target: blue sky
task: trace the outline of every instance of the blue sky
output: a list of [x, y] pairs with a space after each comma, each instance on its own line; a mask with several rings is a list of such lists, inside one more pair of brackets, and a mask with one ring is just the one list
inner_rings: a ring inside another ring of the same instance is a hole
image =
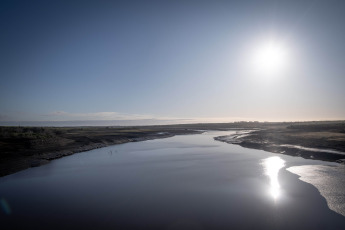
[[[341, 1], [320, 1], [304, 0], [298, 1], [261, 1], [0, 1], [1, 30], [0, 43], [0, 121], [67, 121], [90, 120], [140, 120], [151, 119], [168, 121], [221, 121], [252, 120], [269, 121], [345, 119], [345, 26], [345, 4]], [[289, 65], [282, 71], [268, 77], [256, 73], [250, 60], [255, 48], [272, 39], [285, 44], [289, 54]]]

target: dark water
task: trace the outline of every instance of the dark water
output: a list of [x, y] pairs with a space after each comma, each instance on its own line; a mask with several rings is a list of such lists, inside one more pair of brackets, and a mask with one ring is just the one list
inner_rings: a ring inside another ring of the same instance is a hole
[[[176, 229], [344, 229], [345, 217], [330, 210], [325, 200], [314, 186], [298, 180], [298, 176], [284, 169], [291, 166], [314, 164], [318, 162], [268, 153], [263, 151], [246, 149], [238, 146], [215, 141], [212, 137], [227, 134], [214, 132], [201, 135], [176, 136], [172, 138], [119, 145], [86, 152], [63, 158], [44, 166], [23, 171], [0, 179], [0, 229]], [[271, 169], [269, 165], [275, 165]]]

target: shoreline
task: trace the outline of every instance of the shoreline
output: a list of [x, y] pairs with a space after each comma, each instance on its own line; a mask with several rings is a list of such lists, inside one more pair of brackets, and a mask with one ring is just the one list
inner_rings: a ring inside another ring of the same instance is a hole
[[2, 162], [0, 164], [0, 178], [33, 167], [38, 167], [50, 163], [50, 161], [57, 159], [77, 153], [89, 151], [95, 149], [102, 148], [114, 145], [123, 144], [133, 142], [138, 142], [157, 139], [166, 138], [172, 137], [176, 135], [181, 135], [198, 134], [203, 132], [195, 130], [186, 130], [183, 132], [178, 132], [174, 133], [166, 132], [161, 132], [154, 134], [149, 134], [143, 133], [138, 137], [134, 137], [122, 136], [111, 141], [107, 140], [103, 140], [99, 143], [80, 143], [80, 145], [62, 149], [57, 148], [57, 150], [53, 151], [37, 151], [30, 155], [25, 156], [25, 153], [21, 156], [9, 158], [2, 159]]
[[280, 154], [288, 155], [290, 156], [301, 157], [305, 159], [320, 160], [324, 161], [335, 162], [345, 164], [345, 151], [340, 151], [337, 149], [327, 149], [319, 148], [312, 146], [304, 146], [295, 144], [279, 143], [272, 140], [258, 141], [258, 136], [262, 139], [262, 132], [267, 132], [267, 130], [254, 130], [241, 133], [237, 133], [232, 135], [221, 136], [213, 138], [217, 141], [226, 142], [224, 143], [239, 145], [242, 147], [247, 148], [261, 150], [273, 153]]
[[[332, 122], [324, 121], [322, 122], [263, 122], [265, 123], [255, 122], [220, 123], [204, 124], [190, 124], [155, 126], [125, 127], [12, 127], [0, 126], [0, 178], [31, 167], [37, 167], [48, 163], [52, 160], [57, 159], [77, 153], [119, 144], [171, 137], [177, 135], [196, 134], [211, 130], [226, 131], [237, 131], [235, 135], [222, 136], [214, 138], [216, 140], [239, 145], [243, 147], [262, 150], [274, 153], [283, 154], [294, 156], [300, 156], [307, 159], [312, 159], [344, 163], [345, 155], [338, 154], [335, 152], [345, 152], [345, 121], [336, 121]], [[308, 149], [327, 149], [329, 152], [321, 151], [308, 151]], [[290, 146], [299, 146], [303, 148], [293, 148]]]

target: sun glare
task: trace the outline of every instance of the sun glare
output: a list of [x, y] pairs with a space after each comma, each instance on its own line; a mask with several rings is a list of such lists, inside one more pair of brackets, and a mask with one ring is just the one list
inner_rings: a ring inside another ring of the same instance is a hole
[[258, 46], [254, 52], [253, 57], [253, 61], [254, 69], [255, 73], [267, 76], [276, 76], [280, 74], [284, 73], [288, 64], [288, 51], [284, 44], [272, 40], [262, 44]]
[[280, 158], [281, 157], [273, 156], [275, 157], [270, 157], [266, 159], [263, 160], [263, 165], [265, 170], [265, 174], [269, 177], [270, 181], [270, 193], [274, 200], [275, 200], [279, 197], [280, 193], [280, 186], [278, 178], [278, 174], [281, 168], [283, 168], [285, 165], [285, 161]]

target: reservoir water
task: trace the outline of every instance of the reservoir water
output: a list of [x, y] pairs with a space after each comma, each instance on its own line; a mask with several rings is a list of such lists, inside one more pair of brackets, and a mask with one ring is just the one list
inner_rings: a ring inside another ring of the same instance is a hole
[[[76, 154], [53, 161], [49, 164], [37, 168], [33, 168], [0, 178], [0, 225], [2, 229], [218, 229], [343, 229], [345, 225], [345, 217], [330, 209], [325, 199], [313, 185], [300, 180], [298, 175], [285, 169], [293, 167], [302, 170], [301, 166], [308, 166], [336, 167], [335, 164], [270, 153], [215, 141], [213, 137], [229, 134], [232, 132], [207, 132], [199, 135], [184, 135], [161, 139], [117, 145]], [[337, 186], [335, 181], [331, 186]]]

